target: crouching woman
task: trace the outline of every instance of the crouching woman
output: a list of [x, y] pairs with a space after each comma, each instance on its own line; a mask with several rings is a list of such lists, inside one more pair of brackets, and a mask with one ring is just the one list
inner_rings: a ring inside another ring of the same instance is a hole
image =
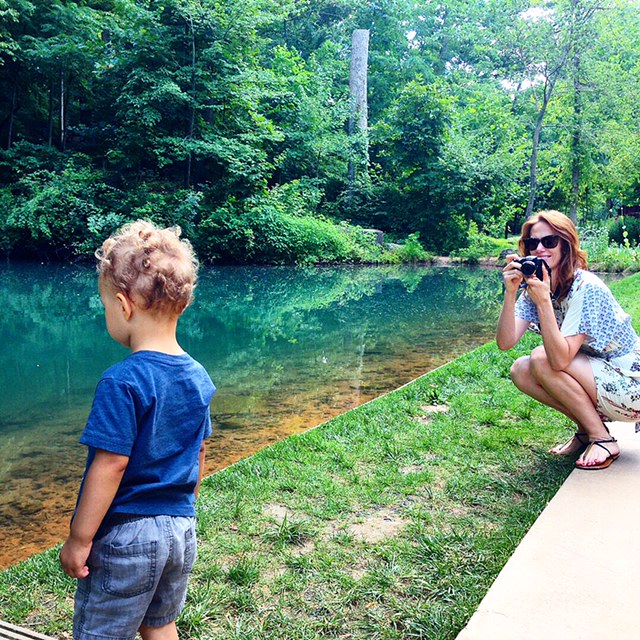
[[557, 211], [541, 211], [529, 218], [523, 226], [518, 245], [521, 256], [531, 256], [544, 260], [548, 268], [540, 268], [536, 274], [524, 275], [519, 257], [511, 254], [503, 271], [505, 294], [496, 334], [497, 346], [505, 351], [516, 345], [528, 328], [541, 334], [542, 345], [534, 348], [531, 354], [517, 359], [511, 367], [511, 379], [522, 392], [565, 415], [576, 424], [576, 431], [569, 440], [552, 448], [549, 453], [565, 456], [579, 455], [575, 466], [588, 470], [605, 469], [620, 456], [620, 448], [605, 426], [606, 421], [640, 421], [640, 341], [631, 324], [630, 316], [625, 313], [608, 288], [598, 277], [587, 271], [586, 251], [581, 250], [575, 225], [568, 217]]

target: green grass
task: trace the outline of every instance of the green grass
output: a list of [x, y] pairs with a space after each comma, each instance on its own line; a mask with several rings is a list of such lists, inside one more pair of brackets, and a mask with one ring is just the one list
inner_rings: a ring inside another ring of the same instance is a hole
[[[301, 435], [291, 437], [205, 480], [199, 502], [199, 559], [190, 583], [188, 604], [178, 623], [183, 638], [270, 638], [287, 640], [344, 636], [354, 638], [454, 638], [476, 607], [507, 558], [571, 469], [571, 464], [543, 453], [566, 431], [561, 417], [516, 392], [508, 379], [509, 365], [518, 352], [502, 353], [490, 344], [402, 388]], [[58, 569], [54, 548], [0, 574], [0, 617], [18, 624], [28, 624], [59, 638], [70, 632], [73, 585]]]
[[[511, 361], [530, 350], [538, 338], [528, 335], [516, 349], [502, 354], [494, 344], [486, 345], [398, 390], [344, 414], [304, 434], [288, 438], [205, 480], [198, 504], [199, 557], [190, 582], [187, 605], [178, 622], [181, 638], [305, 640], [318, 638], [391, 639], [422, 638], [432, 640], [455, 638], [525, 533], [571, 471], [573, 462], [548, 455], [548, 447], [568, 434], [568, 420], [516, 391], [508, 377]], [[74, 583], [61, 573], [55, 548], [0, 573], [0, 618], [61, 638], [70, 637]], [[613, 289], [625, 308], [639, 318], [640, 274], [615, 284]]]
[[634, 274], [612, 284], [610, 288], [625, 311], [631, 315], [633, 325], [637, 332], [640, 333], [640, 274]]

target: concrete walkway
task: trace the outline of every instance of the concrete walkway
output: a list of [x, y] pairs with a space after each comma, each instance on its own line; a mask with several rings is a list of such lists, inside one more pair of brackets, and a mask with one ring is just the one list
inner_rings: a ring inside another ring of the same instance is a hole
[[524, 538], [497, 578], [466, 627], [458, 636], [458, 640], [640, 640], [640, 434], [635, 433], [634, 423], [614, 423], [607, 426], [619, 441], [622, 453], [609, 469], [597, 471], [574, 470]]

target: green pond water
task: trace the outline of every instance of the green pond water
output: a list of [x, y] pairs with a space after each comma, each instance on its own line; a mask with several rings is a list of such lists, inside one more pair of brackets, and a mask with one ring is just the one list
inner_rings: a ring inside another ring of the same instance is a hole
[[[203, 268], [194, 304], [180, 321], [179, 339], [183, 347], [207, 368], [218, 388], [211, 408], [215, 429], [208, 451], [207, 472], [212, 473], [287, 435], [301, 432], [385, 392], [395, 388], [492, 339], [501, 301], [500, 270], [492, 269], [401, 267], [243, 268]], [[74, 503], [86, 452], [78, 442], [101, 371], [128, 354], [107, 335], [92, 267], [6, 264], [0, 268], [0, 295], [2, 302], [0, 361], [0, 484], [0, 568], [62, 541]]]

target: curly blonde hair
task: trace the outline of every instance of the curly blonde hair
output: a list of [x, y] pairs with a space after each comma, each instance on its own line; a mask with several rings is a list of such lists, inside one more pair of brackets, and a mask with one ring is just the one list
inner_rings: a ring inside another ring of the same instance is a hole
[[180, 238], [180, 227], [160, 228], [145, 220], [140, 220], [124, 226], [104, 242], [101, 248], [96, 251], [99, 282], [124, 293], [143, 309], [157, 314], [179, 316], [192, 301], [197, 279], [198, 261], [189, 240]]
[[559, 300], [563, 298], [568, 294], [573, 282], [576, 269], [587, 269], [587, 252], [581, 249], [577, 230], [571, 219], [561, 212], [554, 210], [543, 210], [534, 214], [524, 223], [518, 245], [521, 255], [526, 255], [524, 240], [530, 236], [530, 228], [539, 221], [546, 222], [561, 239], [562, 247], [561, 258], [557, 270], [557, 280], [554, 293]]

